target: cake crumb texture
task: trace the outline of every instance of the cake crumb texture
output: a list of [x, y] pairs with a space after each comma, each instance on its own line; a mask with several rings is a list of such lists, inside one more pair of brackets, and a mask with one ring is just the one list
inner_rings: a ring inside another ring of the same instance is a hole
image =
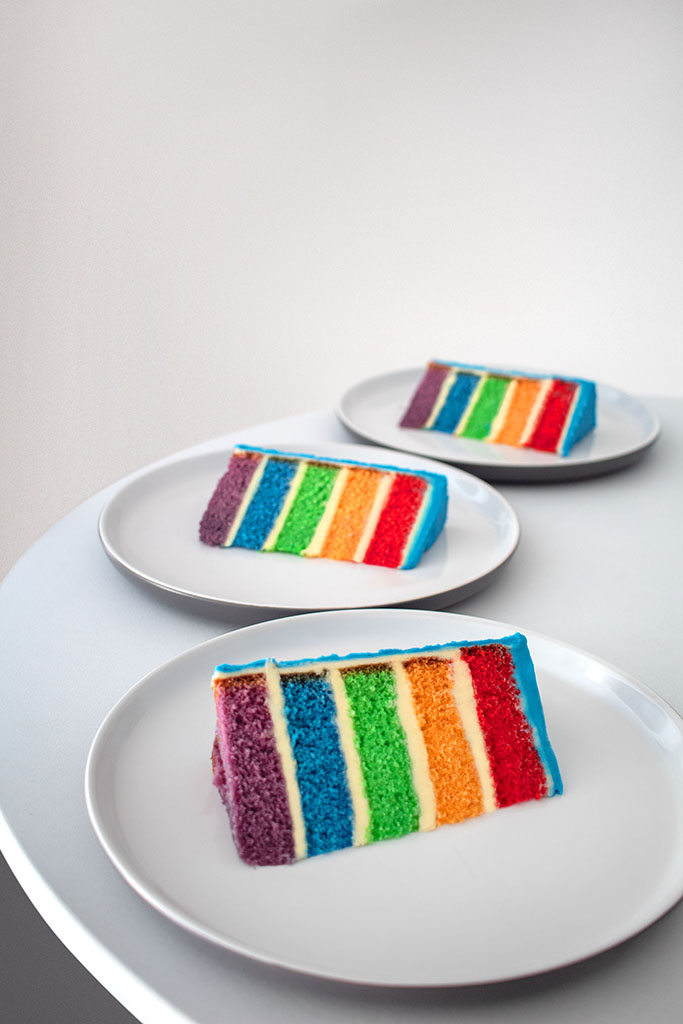
[[244, 666], [217, 666], [213, 686], [217, 717], [216, 737], [211, 754], [213, 780], [227, 809], [238, 854], [250, 865], [273, 865], [467, 821], [494, 810], [562, 793], [562, 781], [548, 735], [531, 657], [523, 635], [498, 639], [278, 663], [271, 660]]

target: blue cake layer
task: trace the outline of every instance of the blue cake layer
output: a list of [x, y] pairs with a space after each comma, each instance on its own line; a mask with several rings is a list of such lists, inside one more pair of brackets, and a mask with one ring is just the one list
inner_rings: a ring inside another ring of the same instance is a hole
[[334, 700], [329, 682], [321, 675], [303, 674], [288, 676], [282, 685], [288, 730], [296, 767], [297, 778], [306, 830], [306, 838], [309, 856], [343, 848], [353, 844], [353, 813], [351, 799], [346, 780], [346, 768], [337, 726]]

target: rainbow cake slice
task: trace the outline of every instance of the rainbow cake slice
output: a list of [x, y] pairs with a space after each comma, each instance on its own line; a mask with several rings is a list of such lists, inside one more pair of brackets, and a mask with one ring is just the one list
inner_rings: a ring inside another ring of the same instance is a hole
[[289, 553], [307, 557], [319, 557], [403, 569], [413, 568], [439, 535], [447, 516], [447, 479], [440, 474], [309, 455], [293, 454], [276, 450], [240, 445], [235, 447], [227, 468], [215, 489], [200, 524], [200, 540], [209, 545]]
[[284, 662], [265, 660], [243, 665], [219, 665], [212, 676], [217, 723], [212, 759], [214, 782], [226, 807], [239, 856], [250, 865], [282, 865], [310, 856], [459, 822], [507, 806], [561, 793], [563, 782], [548, 738], [533, 666], [525, 637], [519, 633], [499, 639]]
[[428, 365], [400, 422], [401, 427], [433, 430], [467, 438], [567, 455], [575, 444], [596, 426], [596, 388], [594, 383], [576, 378], [553, 377], [506, 371], [442, 361], [432, 361]]

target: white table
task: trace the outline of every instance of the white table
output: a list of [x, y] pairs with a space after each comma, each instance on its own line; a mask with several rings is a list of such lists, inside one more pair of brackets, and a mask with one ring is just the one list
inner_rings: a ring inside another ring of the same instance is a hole
[[[35, 906], [74, 955], [144, 1024], [163, 1022], [268, 1021], [325, 1023], [410, 1021], [544, 1024], [548, 1021], [666, 1022], [678, 1019], [683, 999], [683, 906], [679, 904], [646, 932], [591, 960], [542, 976], [494, 986], [443, 990], [393, 990], [347, 986], [269, 968], [196, 939], [164, 919], [127, 887], [99, 847], [87, 818], [83, 796], [83, 771], [92, 736], [109, 708], [138, 678], [185, 649], [236, 625], [148, 592], [116, 572], [101, 549], [96, 528], [100, 510], [115, 486], [84, 502], [47, 532], [16, 565], [1, 587], [3, 710], [0, 720], [0, 836], [3, 853]], [[523, 530], [519, 548], [493, 585], [457, 605], [457, 611], [501, 620], [569, 642], [621, 667], [683, 711], [683, 684], [679, 664], [683, 547], [680, 542], [681, 482], [683, 478], [683, 400], [654, 398], [645, 400], [662, 420], [662, 438], [636, 465], [604, 477], [568, 483], [499, 486], [516, 509]], [[331, 412], [319, 412], [240, 432], [239, 441], [350, 440]], [[200, 452], [227, 445], [237, 434], [192, 449]]]

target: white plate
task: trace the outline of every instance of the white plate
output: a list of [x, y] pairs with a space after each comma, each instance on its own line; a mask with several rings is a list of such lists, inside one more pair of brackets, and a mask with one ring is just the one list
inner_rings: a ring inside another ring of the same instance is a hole
[[521, 481], [570, 479], [595, 475], [623, 467], [638, 458], [657, 438], [660, 428], [658, 419], [638, 400], [609, 386], [597, 384], [597, 428], [576, 445], [567, 457], [457, 437], [440, 432], [400, 428], [398, 423], [423, 372], [424, 367], [387, 373], [358, 383], [344, 394], [336, 414], [349, 429], [364, 439], [390, 447], [459, 465], [488, 479]]
[[[156, 587], [217, 606], [294, 611], [407, 604], [443, 607], [474, 593], [490, 581], [514, 551], [519, 538], [519, 523], [509, 503], [494, 489], [473, 476], [456, 469], [403, 454], [391, 459], [385, 449], [317, 442], [309, 447], [319, 456], [354, 459], [442, 473], [448, 478], [449, 509], [444, 531], [413, 570], [398, 570], [276, 553], [261, 553], [239, 548], [221, 549], [199, 543], [198, 523], [229, 458], [229, 451], [196, 455], [144, 471], [121, 489], [106, 505], [100, 517], [99, 533], [107, 554], [118, 567]], [[307, 446], [276, 444], [281, 449], [308, 451]]]
[[210, 640], [162, 666], [138, 683], [107, 716], [93, 743], [86, 770], [86, 799], [91, 820], [105, 851], [130, 885], [162, 914], [201, 937], [255, 959], [315, 975], [360, 983], [430, 986], [489, 982], [532, 974], [578, 961], [630, 937], [662, 915], [683, 895], [683, 721], [661, 699], [624, 674], [580, 650], [526, 631], [536, 665], [549, 731], [566, 787], [563, 796], [515, 806], [463, 824], [312, 858], [287, 867], [249, 868], [238, 860], [223, 806], [212, 784], [209, 757], [215, 724], [210, 679], [215, 663], [246, 662], [266, 656], [292, 658], [500, 636], [515, 631], [513, 626], [441, 612], [375, 609], [320, 613], [265, 622]]

